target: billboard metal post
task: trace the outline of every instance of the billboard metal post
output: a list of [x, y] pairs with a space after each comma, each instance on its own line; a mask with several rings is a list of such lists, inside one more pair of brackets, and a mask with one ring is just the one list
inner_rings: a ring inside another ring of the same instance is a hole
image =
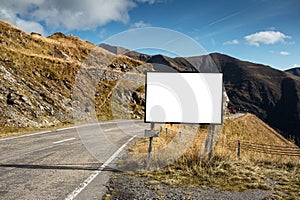
[[210, 160], [212, 158], [213, 154], [213, 149], [215, 140], [214, 136], [215, 132], [215, 125], [213, 124], [212, 123], [209, 127], [210, 137], [209, 146], [209, 150], [208, 159]]
[[[152, 158], [151, 157], [152, 147], [153, 140], [153, 136], [152, 136], [150, 137], [149, 138], [148, 154], [148, 159]], [[152, 121], [151, 126], [151, 131], [155, 130], [154, 129], [154, 124]]]

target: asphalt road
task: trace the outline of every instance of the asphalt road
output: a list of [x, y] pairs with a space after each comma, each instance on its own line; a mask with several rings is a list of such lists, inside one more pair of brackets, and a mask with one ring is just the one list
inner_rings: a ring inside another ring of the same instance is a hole
[[114, 158], [118, 156], [130, 141], [134, 140], [134, 135], [141, 135], [148, 125], [142, 122], [122, 121], [117, 121], [113, 122], [106, 122], [75, 127], [55, 131], [15, 137], [0, 139], [0, 200], [28, 199], [32, 200], [37, 199], [100, 199], [105, 192], [105, 186], [110, 174], [116, 170], [111, 166], [116, 162]]

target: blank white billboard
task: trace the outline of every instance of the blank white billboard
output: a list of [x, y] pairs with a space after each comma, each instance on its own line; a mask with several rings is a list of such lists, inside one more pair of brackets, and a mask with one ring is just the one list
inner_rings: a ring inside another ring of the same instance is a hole
[[146, 79], [146, 105], [145, 122], [161, 122], [186, 123], [222, 124], [222, 115], [223, 73], [178, 73], [156, 72], [147, 72]]

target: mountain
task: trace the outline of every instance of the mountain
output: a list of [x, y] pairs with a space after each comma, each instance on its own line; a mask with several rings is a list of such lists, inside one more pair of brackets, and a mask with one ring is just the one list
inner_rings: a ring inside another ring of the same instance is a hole
[[104, 43], [102, 43], [99, 45], [98, 46], [108, 51], [117, 55], [125, 55], [136, 60], [138, 60], [146, 62], [151, 56], [131, 50], [127, 49], [122, 47], [109, 45]]
[[[56, 126], [70, 123], [74, 123], [74, 113], [78, 114], [76, 104], [74, 104], [74, 98], [83, 99], [75, 94], [74, 90], [79, 89], [83, 93], [88, 91], [87, 85], [82, 84], [87, 80], [78, 81], [80, 74], [88, 72], [90, 76], [95, 71], [101, 72], [103, 77], [95, 83], [96, 88], [91, 99], [96, 99], [97, 102], [91, 101], [95, 107], [97, 118], [104, 120], [116, 118], [110, 108], [112, 98], [117, 102], [129, 102], [118, 109], [128, 109], [128, 106], [138, 102], [140, 106], [132, 108], [129, 117], [138, 118], [142, 118], [143, 101], [139, 99], [143, 96], [137, 91], [129, 93], [128, 90], [122, 94], [115, 89], [119, 78], [128, 73], [132, 76], [141, 76], [144, 70], [135, 68], [144, 64], [144, 63], [126, 56], [117, 56], [89, 42], [81, 40], [74, 36], [61, 33], [56, 33], [46, 38], [37, 33], [28, 34], [4, 21], [0, 21], [0, 107], [1, 111], [0, 116], [0, 136], [8, 132], [13, 132], [22, 129], [27, 129]], [[90, 108], [86, 108], [83, 112], [86, 116], [91, 115]], [[149, 64], [149, 70], [153, 70]], [[102, 72], [98, 69], [100, 65]], [[121, 95], [114, 95], [115, 92]]]
[[229, 56], [217, 53], [214, 53], [209, 55], [186, 58], [177, 58], [173, 59], [165, 56], [156, 56], [148, 61], [159, 64], [166, 65], [179, 71], [186, 71], [186, 69], [197, 70], [201, 72], [215, 72], [219, 71], [223, 73], [224, 77], [224, 85], [232, 107], [243, 112], [249, 112], [254, 114], [278, 131], [287, 138], [296, 140], [297, 144], [300, 145], [300, 78], [285, 72], [273, 68], [269, 66], [243, 61]]
[[[267, 123], [287, 138], [294, 140], [299, 146], [300, 142], [300, 78], [285, 72], [272, 68], [272, 67], [240, 60], [229, 56], [217, 53], [208, 55], [183, 58], [172, 58], [162, 55], [153, 55], [146, 61], [151, 64], [156, 71], [178, 71], [182, 72], [187, 71], [214, 72], [222, 72], [224, 75], [224, 85], [230, 100], [230, 106], [237, 110], [244, 112], [249, 112], [254, 114]], [[297, 68], [291, 71], [297, 72]]]
[[300, 76], [300, 67], [295, 67], [297, 68], [292, 68], [285, 71], [286, 72], [290, 73], [296, 76]]
[[22, 127], [44, 127], [53, 126], [62, 123], [69, 123], [71, 120], [71, 106], [70, 101], [72, 84], [74, 84], [75, 71], [79, 66], [81, 60], [84, 60], [94, 47], [91, 43], [83, 41], [73, 36], [66, 36], [60, 33], [52, 35], [47, 39], [36, 33], [27, 34], [23, 31], [3, 21], [0, 21], [0, 107], [1, 111], [0, 118], [0, 126], [1, 132], [6, 130], [13, 130]]
[[197, 70], [184, 58], [171, 58], [167, 56], [161, 55], [154, 55], [146, 62], [151, 63], [156, 71], [186, 71], [190, 72], [195, 71]]
[[264, 65], [243, 61], [221, 54], [211, 54], [212, 58], [224, 74], [224, 84], [232, 105], [241, 110], [253, 113], [278, 131], [287, 138], [294, 138], [299, 145], [300, 131], [300, 78]]

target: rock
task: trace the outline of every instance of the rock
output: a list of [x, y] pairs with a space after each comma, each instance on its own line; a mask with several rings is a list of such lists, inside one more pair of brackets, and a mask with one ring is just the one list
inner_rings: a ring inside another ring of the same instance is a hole
[[7, 104], [10, 105], [19, 104], [20, 96], [16, 93], [9, 93], [7, 96]]

